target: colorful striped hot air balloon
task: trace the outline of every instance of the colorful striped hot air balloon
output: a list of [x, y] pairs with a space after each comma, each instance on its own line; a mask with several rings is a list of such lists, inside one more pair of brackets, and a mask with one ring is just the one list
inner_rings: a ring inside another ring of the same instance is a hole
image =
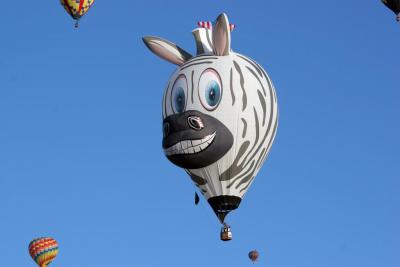
[[86, 14], [93, 4], [95, 0], [60, 0], [60, 2], [71, 17], [75, 20], [76, 20], [75, 26], [77, 29], [78, 25], [79, 19]]
[[42, 238], [37, 238], [31, 241], [29, 245], [29, 252], [33, 260], [37, 263], [39, 267], [46, 267], [54, 260], [58, 253], [58, 245], [57, 241], [52, 238], [46, 237], [40, 237]]

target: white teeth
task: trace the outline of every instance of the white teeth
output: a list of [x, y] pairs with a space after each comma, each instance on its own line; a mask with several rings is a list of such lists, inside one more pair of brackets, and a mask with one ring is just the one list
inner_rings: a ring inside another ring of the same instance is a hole
[[202, 140], [192, 140], [192, 145], [197, 146], [197, 145], [201, 144]]
[[182, 149], [186, 149], [188, 146], [188, 141], [183, 141], [181, 142], [182, 146]]
[[164, 149], [164, 153], [168, 156], [178, 154], [192, 154], [197, 153], [207, 148], [213, 141], [216, 135], [216, 131], [215, 133], [206, 136], [202, 139], [194, 140], [183, 140], [168, 148]]
[[208, 147], [208, 143], [206, 142], [200, 145], [200, 149], [203, 150], [207, 147]]

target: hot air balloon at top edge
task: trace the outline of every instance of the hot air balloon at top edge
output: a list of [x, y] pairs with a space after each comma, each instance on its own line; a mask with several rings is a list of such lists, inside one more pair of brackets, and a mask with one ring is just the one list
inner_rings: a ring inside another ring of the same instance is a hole
[[71, 17], [76, 21], [75, 24], [75, 28], [79, 27], [79, 22], [80, 18], [84, 16], [89, 10], [92, 6], [94, 2], [94, 0], [60, 0], [60, 2]]
[[46, 267], [54, 260], [58, 253], [58, 245], [57, 241], [51, 238], [47, 237], [43, 237], [41, 238], [37, 238], [31, 241], [29, 245], [29, 252], [33, 260], [37, 263], [39, 267]]
[[396, 19], [399, 23], [400, 21], [400, 0], [381, 0], [384, 5], [385, 5], [396, 14]]
[[229, 226], [225, 224], [225, 217], [231, 211], [237, 209], [269, 153], [275, 136], [278, 124], [278, 111], [276, 94], [273, 84], [264, 69], [253, 60], [231, 50], [231, 31], [235, 26], [229, 23], [227, 14], [220, 14], [214, 23], [199, 22], [199, 28], [192, 31], [196, 44], [197, 54], [193, 56], [175, 44], [158, 37], [147, 36], [142, 39], [151, 51], [163, 59], [178, 66], [172, 75], [164, 92], [162, 109], [163, 121], [163, 136], [162, 145], [166, 156], [172, 163], [185, 170], [202, 193], [223, 225], [220, 238], [225, 241], [232, 238]]

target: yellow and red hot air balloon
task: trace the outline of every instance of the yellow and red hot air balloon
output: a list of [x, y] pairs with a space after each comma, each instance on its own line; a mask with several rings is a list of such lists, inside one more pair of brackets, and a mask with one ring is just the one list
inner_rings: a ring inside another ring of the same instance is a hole
[[78, 27], [79, 19], [86, 14], [93, 4], [95, 0], [60, 0], [60, 2], [71, 17], [76, 21], [75, 25], [76, 29]]
[[42, 238], [37, 238], [31, 241], [29, 245], [29, 252], [33, 260], [37, 263], [39, 267], [46, 267], [54, 260], [58, 253], [58, 245], [57, 241], [52, 238], [46, 237], [40, 237]]

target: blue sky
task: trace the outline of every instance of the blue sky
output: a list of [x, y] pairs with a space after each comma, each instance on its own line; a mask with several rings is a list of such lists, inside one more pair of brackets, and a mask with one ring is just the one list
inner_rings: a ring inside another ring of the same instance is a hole
[[[98, 0], [77, 30], [57, 1], [4, 1], [0, 21], [0, 225], [2, 266], [35, 266], [27, 251], [28, 242], [36, 236], [52, 236], [58, 240], [61, 249], [53, 267], [166, 266], [251, 266], [246, 256], [250, 249], [260, 250], [259, 266], [284, 267], [398, 267], [400, 263], [400, 126], [399, 122], [400, 108], [399, 62], [400, 28], [393, 14], [378, 1], [277, 1], [102, 1]], [[194, 53], [195, 47], [191, 32], [198, 20], [212, 20], [223, 11], [237, 27], [232, 36], [232, 49], [254, 59], [264, 66], [274, 82], [280, 106], [280, 123], [276, 140], [269, 157], [239, 209], [228, 216], [234, 232], [234, 241], [227, 243], [219, 241], [219, 223], [204, 200], [197, 207], [193, 205], [194, 187], [184, 172], [168, 162], [161, 150], [161, 100], [164, 87], [175, 67], [157, 58], [146, 49], [141, 40], [142, 35], [159, 35]]]

